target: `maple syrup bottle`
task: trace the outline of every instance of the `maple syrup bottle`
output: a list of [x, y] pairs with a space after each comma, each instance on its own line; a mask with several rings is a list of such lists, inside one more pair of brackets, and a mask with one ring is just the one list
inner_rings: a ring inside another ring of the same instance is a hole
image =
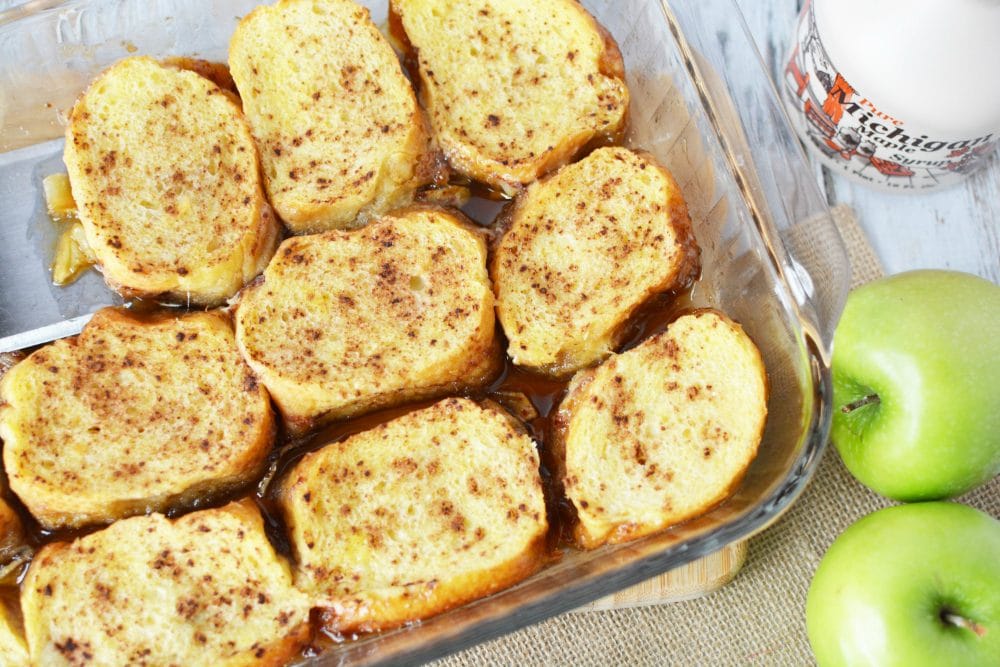
[[813, 148], [827, 166], [872, 186], [890, 190], [934, 189], [953, 185], [987, 162], [1000, 136], [1000, 0], [807, 0], [800, 17], [781, 85], [789, 116], [806, 145]]

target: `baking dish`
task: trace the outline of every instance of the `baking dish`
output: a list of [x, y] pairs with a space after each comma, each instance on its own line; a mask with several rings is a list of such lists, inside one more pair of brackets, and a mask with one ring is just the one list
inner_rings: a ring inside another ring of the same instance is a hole
[[[582, 0], [584, 4], [611, 33], [621, 47], [633, 99], [627, 144], [649, 150], [673, 171], [686, 196], [702, 253], [703, 276], [691, 293], [692, 305], [717, 307], [741, 323], [763, 352], [771, 386], [768, 424], [759, 455], [733, 497], [703, 517], [640, 541], [584, 553], [567, 548], [558, 562], [514, 588], [418, 624], [384, 634], [335, 644], [307, 664], [410, 663], [434, 658], [565, 611], [742, 540], [772, 523], [803, 490], [823, 451], [830, 420], [829, 352], [833, 328], [847, 292], [849, 269], [844, 249], [733, 0]], [[68, 334], [95, 309], [117, 301], [94, 272], [68, 288], [48, 287], [48, 298], [27, 285], [50, 284], [48, 264], [56, 233], [46, 215], [40, 184], [43, 175], [61, 170], [61, 113], [96, 73], [115, 60], [134, 53], [162, 57], [182, 54], [224, 62], [229, 37], [238, 19], [258, 3], [250, 0], [36, 0], [0, 12], [0, 341], [6, 336], [4, 315], [29, 297], [40, 327], [55, 325]], [[377, 24], [386, 21], [385, 0], [366, 1]]]

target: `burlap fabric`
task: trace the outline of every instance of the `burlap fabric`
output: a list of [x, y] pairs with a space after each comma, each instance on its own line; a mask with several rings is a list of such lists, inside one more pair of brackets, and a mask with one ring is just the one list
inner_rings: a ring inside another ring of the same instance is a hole
[[[652, 607], [566, 614], [433, 663], [437, 667], [496, 665], [527, 665], [814, 665], [805, 630], [805, 601], [810, 579], [826, 549], [845, 528], [864, 515], [891, 504], [862, 486], [847, 472], [833, 448], [828, 449], [809, 487], [779, 522], [750, 541], [747, 563], [733, 582], [717, 592], [700, 599]], [[852, 285], [859, 285], [882, 275], [881, 265], [849, 209], [839, 206], [833, 213], [852, 260]], [[960, 500], [1000, 518], [1000, 477]]]

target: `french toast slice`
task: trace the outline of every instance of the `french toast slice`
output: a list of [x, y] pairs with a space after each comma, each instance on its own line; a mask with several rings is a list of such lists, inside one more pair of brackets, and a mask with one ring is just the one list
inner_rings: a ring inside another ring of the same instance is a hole
[[499, 407], [451, 397], [306, 455], [281, 481], [277, 498], [287, 524], [297, 562], [296, 583], [324, 611], [328, 627], [341, 632], [381, 630], [430, 616], [509, 586], [535, 572], [543, 563], [546, 552], [547, 520], [536, 447], [521, 425]]
[[11, 369], [0, 381], [0, 438], [4, 440], [3, 458], [11, 489], [46, 529], [109, 522], [127, 515], [189, 506], [251, 482], [259, 476], [274, 440], [275, 426], [267, 392], [241, 358], [230, 321], [220, 313], [136, 315], [122, 309], [107, 308], [97, 312], [78, 337], [60, 340], [40, 349]]
[[317, 424], [414, 399], [433, 397], [483, 385], [499, 370], [500, 356], [494, 329], [493, 296], [485, 266], [487, 250], [483, 234], [455, 212], [433, 207], [413, 207], [381, 217], [364, 228], [286, 239], [263, 274], [263, 280], [243, 291], [235, 316], [237, 340], [244, 355], [272, 395], [293, 435], [305, 432]]
[[24, 627], [17, 594], [14, 588], [0, 589], [0, 665], [7, 667], [28, 667], [29, 663], [28, 651], [24, 631]]
[[21, 604], [32, 665], [182, 665], [189, 666], [284, 665], [299, 652], [310, 636], [308, 598], [293, 587], [290, 566], [276, 554], [264, 531], [261, 514], [251, 500], [197, 512], [172, 521], [159, 514], [121, 520], [102, 530], [70, 542], [53, 542], [42, 548], [30, 566], [22, 587]]
[[244, 109], [259, 146], [267, 191], [278, 215], [295, 234], [309, 233], [364, 224], [369, 217], [410, 203], [416, 188], [430, 181], [436, 168], [427, 123], [394, 51], [372, 22], [368, 10], [349, 0], [279, 0], [276, 4], [258, 7], [239, 23], [229, 45], [230, 70], [242, 97]]
[[574, 0], [471, 0], [463, 3], [450, 0], [390, 0], [390, 24], [396, 37], [409, 48], [417, 63], [421, 101], [427, 111], [436, 140], [456, 171], [510, 195], [543, 174], [571, 160], [582, 148], [595, 139], [616, 137], [625, 127], [629, 98], [621, 55], [612, 37]]
[[496, 297], [498, 317], [509, 342], [508, 353], [514, 363], [551, 375], [570, 373], [604, 359], [619, 343], [629, 317], [651, 297], [678, 287], [697, 265], [697, 252], [685, 203], [672, 175], [648, 154], [616, 147], [597, 149], [587, 157], [528, 187], [500, 217], [498, 228], [504, 230], [495, 248], [490, 266]]
[[184, 303], [215, 305], [226, 300], [262, 270], [277, 246], [279, 227], [265, 199], [259, 171], [257, 151], [247, 123], [232, 95], [198, 73], [158, 63], [146, 57], [129, 57], [113, 65], [95, 79], [70, 110], [63, 156], [86, 239], [109, 286], [126, 296], [144, 296]]
[[716, 311], [704, 310], [680, 317], [662, 333], [575, 376], [557, 413], [554, 450], [560, 467], [557, 475], [579, 518], [573, 535], [584, 549], [633, 540], [703, 513], [730, 495], [757, 453], [767, 414], [767, 381], [761, 354], [741, 327]]

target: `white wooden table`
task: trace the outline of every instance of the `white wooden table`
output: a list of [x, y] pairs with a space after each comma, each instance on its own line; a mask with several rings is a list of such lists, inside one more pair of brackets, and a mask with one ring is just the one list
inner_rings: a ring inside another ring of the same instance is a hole
[[[995, 155], [989, 166], [954, 188], [928, 194], [891, 194], [870, 190], [813, 163], [816, 176], [830, 204], [847, 204], [853, 207], [888, 274], [919, 268], [947, 268], [969, 272], [1000, 283], [1000, 159]], [[736, 0], [743, 13], [771, 76], [780, 81], [793, 28], [802, 0]]]

